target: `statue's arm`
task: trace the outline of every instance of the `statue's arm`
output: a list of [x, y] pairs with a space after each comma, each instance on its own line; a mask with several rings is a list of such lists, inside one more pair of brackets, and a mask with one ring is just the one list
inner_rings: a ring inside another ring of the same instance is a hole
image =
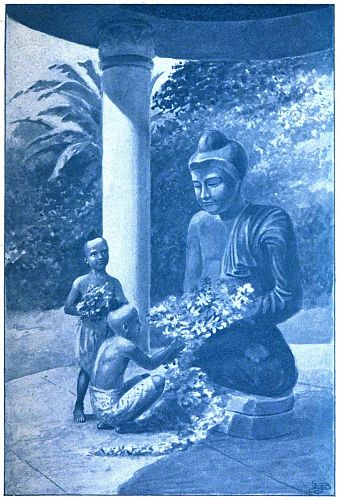
[[270, 268], [274, 281], [274, 288], [269, 292], [261, 296], [257, 297], [255, 304], [255, 311], [254, 318], [272, 323], [279, 323], [289, 318], [301, 309], [302, 303], [302, 292], [300, 268], [294, 231], [292, 223], [287, 213], [279, 209], [271, 214], [261, 232], [260, 240], [260, 244], [266, 258], [267, 264]]
[[186, 263], [185, 272], [184, 287], [184, 291], [187, 291], [198, 286], [202, 275], [202, 257], [199, 237], [197, 224], [193, 216], [188, 229], [186, 249]]

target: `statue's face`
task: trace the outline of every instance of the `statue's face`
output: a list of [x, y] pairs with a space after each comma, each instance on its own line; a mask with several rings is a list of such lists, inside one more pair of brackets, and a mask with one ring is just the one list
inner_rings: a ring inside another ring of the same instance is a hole
[[191, 175], [197, 201], [203, 210], [213, 215], [216, 215], [226, 211], [231, 208], [239, 191], [239, 181], [236, 181], [229, 176], [223, 169], [218, 166], [214, 166], [212, 163], [198, 168], [191, 171]]

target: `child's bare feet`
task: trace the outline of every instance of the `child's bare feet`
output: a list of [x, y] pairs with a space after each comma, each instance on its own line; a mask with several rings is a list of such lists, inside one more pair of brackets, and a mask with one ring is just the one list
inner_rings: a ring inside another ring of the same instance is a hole
[[83, 406], [75, 405], [73, 412], [73, 417], [75, 422], [80, 423], [84, 423], [86, 420], [85, 413], [84, 415], [84, 410]]
[[114, 429], [114, 427], [107, 424], [101, 421], [99, 421], [97, 425], [97, 428], [100, 430], [110, 430]]

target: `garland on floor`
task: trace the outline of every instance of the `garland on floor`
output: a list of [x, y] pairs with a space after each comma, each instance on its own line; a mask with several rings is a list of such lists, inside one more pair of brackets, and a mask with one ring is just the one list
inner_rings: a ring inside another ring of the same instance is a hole
[[185, 346], [174, 363], [166, 366], [166, 387], [161, 399], [175, 402], [180, 406], [187, 419], [181, 426], [176, 435], [171, 435], [162, 442], [155, 444], [140, 446], [126, 444], [103, 448], [90, 452], [90, 455], [103, 456], [124, 456], [161, 455], [176, 450], [182, 450], [199, 441], [205, 439], [209, 430], [223, 421], [225, 417], [225, 406], [222, 395], [217, 395], [213, 386], [204, 372], [200, 369], [192, 366], [194, 354], [210, 336], [221, 330], [225, 329], [234, 322], [242, 319], [250, 310], [253, 300], [253, 287], [249, 284], [237, 285], [230, 281], [219, 281], [216, 285], [212, 285], [210, 279], [204, 279], [200, 289], [185, 294], [181, 297], [170, 296], [166, 300], [151, 308], [149, 315], [151, 325], [163, 329], [163, 335], [173, 338], [179, 337], [184, 340]]

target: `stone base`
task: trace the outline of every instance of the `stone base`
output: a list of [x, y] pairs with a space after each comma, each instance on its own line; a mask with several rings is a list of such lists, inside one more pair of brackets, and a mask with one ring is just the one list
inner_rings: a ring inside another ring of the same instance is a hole
[[251, 395], [236, 391], [227, 391], [227, 395], [225, 405], [226, 409], [233, 412], [254, 416], [273, 415], [283, 413], [292, 410], [294, 406], [294, 394], [290, 393], [284, 396], [277, 398]]
[[223, 423], [218, 426], [217, 430], [229, 435], [246, 439], [265, 439], [282, 436], [291, 433], [294, 429], [294, 395], [291, 393], [283, 397], [277, 398], [249, 395], [236, 391], [228, 391], [228, 395], [225, 401], [225, 407], [227, 411], [227, 415]]
[[292, 409], [291, 411], [275, 415], [263, 416], [251, 416], [238, 413], [228, 412], [224, 422], [217, 427], [217, 430], [229, 435], [246, 439], [266, 439], [283, 436], [283, 435], [290, 434], [294, 429], [294, 412]]

